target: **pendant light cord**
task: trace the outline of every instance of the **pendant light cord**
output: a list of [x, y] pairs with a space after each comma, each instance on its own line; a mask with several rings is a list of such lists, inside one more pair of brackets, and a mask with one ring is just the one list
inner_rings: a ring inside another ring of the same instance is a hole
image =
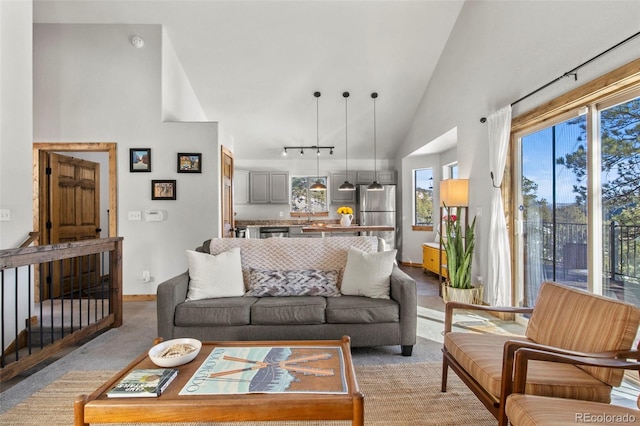
[[377, 182], [377, 151], [376, 147], [377, 143], [376, 130], [376, 103], [377, 93], [375, 92], [371, 95], [374, 101], [373, 105], [374, 113], [374, 167], [374, 182]]
[[348, 181], [348, 108], [347, 106], [349, 93], [344, 91], [343, 96], [345, 99], [345, 167], [346, 181]]
[[[316, 147], [319, 147], [319, 96], [320, 96], [319, 92], [315, 92], [317, 93], [316, 100], [316, 110], [317, 108], [316, 115], [317, 121], [316, 125], [317, 131], [317, 140]], [[319, 157], [320, 151], [318, 148], [316, 153], [317, 167], [317, 181], [318, 183], [320, 178], [319, 173]]]

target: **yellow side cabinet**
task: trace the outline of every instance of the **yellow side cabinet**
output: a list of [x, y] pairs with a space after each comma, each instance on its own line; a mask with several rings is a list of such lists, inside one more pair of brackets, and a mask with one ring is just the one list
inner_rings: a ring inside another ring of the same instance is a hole
[[[439, 276], [440, 272], [444, 278], [447, 278], [447, 272], [446, 265], [447, 263], [446, 254], [443, 248], [442, 253], [442, 258], [439, 257], [441, 251], [438, 244], [434, 243], [423, 243], [423, 269], [434, 273]], [[443, 267], [441, 272], [440, 270], [439, 265], [440, 259], [442, 260]]]

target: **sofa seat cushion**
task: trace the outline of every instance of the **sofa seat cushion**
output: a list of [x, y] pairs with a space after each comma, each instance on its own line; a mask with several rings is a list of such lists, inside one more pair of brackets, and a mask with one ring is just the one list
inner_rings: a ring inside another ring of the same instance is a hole
[[[518, 340], [534, 342], [526, 338], [509, 335], [500, 335], [457, 332], [446, 333], [444, 343], [445, 347], [464, 369], [485, 389], [495, 397], [499, 399], [502, 368], [502, 356], [504, 343], [508, 340]], [[611, 387], [595, 378], [583, 370], [573, 365], [567, 364], [532, 361], [529, 365], [527, 379], [526, 393], [567, 398], [604, 402], [609, 403]]]
[[508, 397], [506, 407], [506, 414], [512, 424], [519, 426], [552, 426], [584, 423], [609, 424], [626, 424], [635, 423], [634, 419], [640, 418], [640, 412], [635, 409], [609, 404], [560, 398], [550, 398], [533, 395], [513, 394]]
[[400, 318], [400, 307], [398, 303], [393, 300], [387, 299], [378, 299], [361, 296], [344, 296], [337, 298], [327, 298], [326, 319], [327, 323], [344, 324], [395, 323], [399, 322]]
[[215, 298], [184, 302], [176, 306], [174, 322], [176, 326], [184, 327], [201, 326], [227, 326], [246, 325], [250, 324], [251, 306], [258, 301], [259, 298], [240, 296], [238, 297]]
[[321, 324], [325, 323], [325, 318], [326, 298], [319, 296], [297, 296], [295, 297], [271, 297], [259, 298], [255, 303], [251, 305], [251, 324], [256, 325], [262, 325]]

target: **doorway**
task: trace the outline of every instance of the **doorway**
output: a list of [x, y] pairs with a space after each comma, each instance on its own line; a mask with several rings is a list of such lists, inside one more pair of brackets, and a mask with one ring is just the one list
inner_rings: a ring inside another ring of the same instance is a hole
[[221, 169], [222, 213], [222, 228], [221, 232], [222, 238], [233, 238], [235, 235], [235, 223], [234, 214], [233, 191], [234, 158], [232, 152], [223, 146], [221, 148]]
[[[36, 245], [42, 245], [94, 238], [100, 238], [98, 203], [90, 197], [99, 187], [106, 184], [108, 189], [108, 237], [117, 237], [117, 200], [116, 143], [33, 143], [34, 194], [33, 230], [39, 234]], [[108, 183], [102, 182], [91, 162], [54, 154], [62, 152], [105, 152], [108, 156]], [[51, 204], [67, 203], [71, 200], [76, 200], [81, 205], [65, 210], [83, 213], [83, 226], [64, 227], [65, 219], [59, 217], [52, 221], [47, 207]], [[59, 288], [40, 292], [40, 281], [36, 276], [34, 289], [36, 297], [45, 299], [58, 296], [64, 292], [64, 284]], [[68, 273], [75, 269], [80, 268], [77, 273], [82, 274], [93, 268], [100, 267], [97, 263], [88, 262], [74, 268], [60, 266], [61, 270]], [[50, 189], [46, 173], [53, 173], [55, 167], [58, 171], [51, 180], [58, 190]], [[82, 175], [82, 179], [69, 179], [71, 174]], [[52, 282], [65, 282], [55, 278], [56, 272], [54, 267]], [[68, 195], [75, 193], [79, 196]], [[92, 175], [97, 177], [92, 179]]]

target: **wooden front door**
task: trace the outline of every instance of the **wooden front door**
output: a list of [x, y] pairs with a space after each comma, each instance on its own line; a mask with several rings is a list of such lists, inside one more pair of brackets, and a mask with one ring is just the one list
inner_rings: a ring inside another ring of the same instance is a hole
[[[46, 226], [48, 230], [48, 244], [54, 244], [100, 238], [100, 165], [98, 163], [48, 152], [48, 166], [46, 170], [48, 196]], [[99, 269], [99, 259], [95, 256], [85, 256], [55, 264], [46, 285], [45, 298], [52, 298], [86, 289], [96, 280], [96, 273]]]
[[221, 180], [222, 202], [222, 230], [221, 234], [223, 238], [231, 238], [235, 237], [235, 230], [233, 200], [233, 176], [234, 164], [233, 153], [224, 147], [221, 147]]

